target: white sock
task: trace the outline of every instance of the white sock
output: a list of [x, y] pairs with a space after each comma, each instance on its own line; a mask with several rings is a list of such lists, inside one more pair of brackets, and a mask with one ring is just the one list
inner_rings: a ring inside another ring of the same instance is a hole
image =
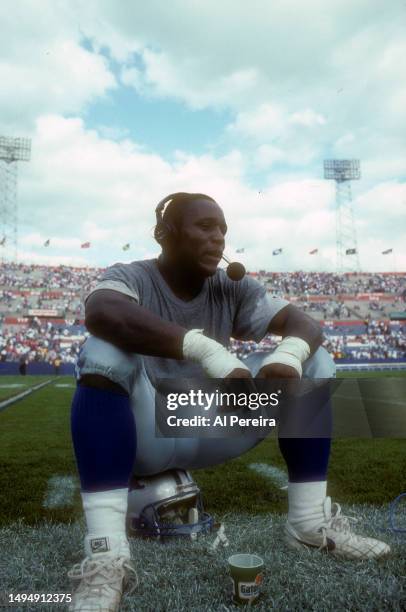
[[128, 489], [124, 488], [98, 492], [81, 492], [83, 507], [87, 521], [88, 534], [85, 541], [85, 547], [89, 553], [89, 543], [96, 539], [109, 538], [105, 548], [99, 546], [100, 552], [106, 552], [111, 551], [116, 552], [124, 546], [124, 548], [128, 547], [126, 532], [126, 517], [128, 501]]
[[128, 489], [124, 488], [98, 492], [82, 492], [81, 495], [89, 534], [125, 533], [126, 527], [126, 516], [128, 500]]
[[289, 482], [288, 487], [288, 498], [289, 502], [288, 517], [289, 523], [297, 529], [304, 532], [314, 530], [325, 520], [324, 507], [324, 501], [326, 497], [327, 481], [318, 481], [316, 482], [294, 483]]

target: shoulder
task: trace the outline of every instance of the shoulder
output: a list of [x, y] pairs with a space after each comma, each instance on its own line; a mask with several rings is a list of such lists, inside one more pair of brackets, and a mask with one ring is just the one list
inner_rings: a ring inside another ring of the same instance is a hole
[[109, 289], [129, 296], [140, 302], [145, 291], [145, 286], [148, 286], [152, 274], [153, 264], [154, 260], [144, 260], [127, 263], [120, 262], [116, 263], [105, 270], [98, 283], [85, 298], [85, 302], [93, 292], [102, 289]]
[[102, 278], [109, 278], [113, 275], [124, 275], [130, 278], [132, 277], [136, 278], [140, 276], [147, 276], [152, 274], [154, 266], [155, 260], [151, 259], [147, 260], [138, 260], [128, 263], [118, 262], [107, 268]]

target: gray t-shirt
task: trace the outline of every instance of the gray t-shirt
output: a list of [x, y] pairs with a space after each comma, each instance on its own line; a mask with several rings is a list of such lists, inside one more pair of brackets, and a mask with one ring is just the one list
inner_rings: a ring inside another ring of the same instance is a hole
[[[270, 320], [290, 302], [280, 298], [271, 296], [259, 282], [247, 275], [239, 282], [232, 281], [221, 268], [212, 276], [206, 279], [199, 295], [187, 303], [174, 295], [159, 271], [156, 259], [141, 261], [135, 261], [129, 264], [118, 263], [107, 269], [100, 282], [92, 292], [102, 289], [109, 289], [123, 293], [133, 298], [141, 305], [165, 320], [173, 322], [187, 329], [203, 329], [205, 334], [228, 348], [231, 337], [238, 339], [259, 341], [266, 335]], [[200, 365], [184, 361], [145, 356], [145, 366], [150, 379], [183, 377], [187, 378], [200, 377], [204, 375]]]

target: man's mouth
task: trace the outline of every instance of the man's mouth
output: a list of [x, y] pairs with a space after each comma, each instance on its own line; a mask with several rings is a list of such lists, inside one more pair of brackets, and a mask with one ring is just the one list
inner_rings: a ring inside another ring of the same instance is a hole
[[223, 252], [220, 250], [214, 250], [210, 251], [206, 251], [208, 252], [204, 253], [204, 257], [208, 258], [215, 259], [218, 261], [220, 261], [222, 257]]

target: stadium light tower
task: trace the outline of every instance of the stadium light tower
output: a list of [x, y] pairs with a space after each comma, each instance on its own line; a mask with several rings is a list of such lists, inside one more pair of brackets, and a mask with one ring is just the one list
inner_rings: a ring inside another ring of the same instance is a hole
[[17, 199], [17, 193], [18, 161], [30, 161], [31, 153], [31, 140], [22, 138], [13, 138], [0, 136], [0, 238], [1, 260], [5, 261], [7, 253], [10, 259], [17, 259], [18, 216]]
[[356, 159], [347, 160], [331, 159], [326, 159], [324, 162], [324, 178], [335, 180], [336, 190], [336, 239], [337, 269], [342, 272], [347, 271], [356, 272], [360, 270], [359, 257], [354, 219], [351, 186], [351, 180], [359, 180], [361, 176], [360, 169], [360, 161]]

